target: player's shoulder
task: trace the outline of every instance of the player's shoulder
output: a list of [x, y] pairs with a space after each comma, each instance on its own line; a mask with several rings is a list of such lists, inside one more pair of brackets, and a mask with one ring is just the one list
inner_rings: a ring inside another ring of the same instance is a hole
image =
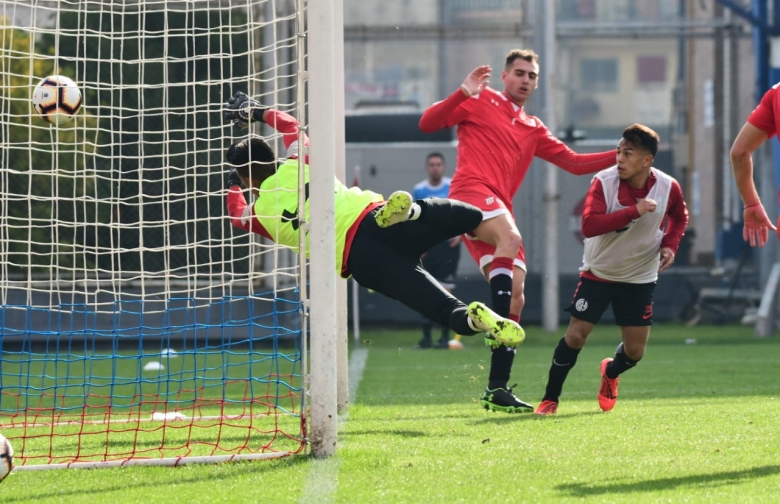
[[617, 165], [601, 170], [594, 175], [594, 180], [597, 179], [603, 181], [611, 180], [619, 177], [619, 174], [617, 170]]
[[665, 180], [671, 183], [677, 183], [676, 179], [671, 175], [655, 167], [651, 167], [651, 172], [656, 178]]
[[421, 190], [426, 189], [430, 186], [427, 179], [421, 181], [414, 185], [414, 190]]

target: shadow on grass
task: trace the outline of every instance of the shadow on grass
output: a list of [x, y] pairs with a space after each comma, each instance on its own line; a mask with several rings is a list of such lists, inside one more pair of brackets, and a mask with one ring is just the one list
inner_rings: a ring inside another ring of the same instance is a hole
[[735, 471], [727, 471], [705, 474], [663, 478], [635, 482], [598, 484], [574, 483], [556, 486], [556, 489], [575, 497], [582, 497], [599, 496], [609, 494], [626, 494], [638, 492], [650, 492], [705, 485], [709, 488], [734, 484], [743, 482], [748, 479], [760, 478], [780, 474], [780, 465], [770, 465]]
[[[218, 486], [221, 481], [242, 476], [247, 473], [260, 474], [284, 470], [296, 465], [309, 462], [311, 458], [301, 455], [296, 455], [282, 458], [278, 463], [268, 463], [272, 461], [231, 462], [224, 465], [236, 466], [236, 470], [222, 471], [218, 473], [202, 474], [184, 478], [172, 474], [171, 478], [163, 478], [159, 481], [151, 481], [147, 478], [141, 477], [137, 479], [126, 478], [125, 483], [120, 485], [93, 487], [89, 488], [79, 487], [69, 491], [61, 490], [37, 493], [29, 492], [15, 496], [5, 494], [2, 499], [2, 503], [27, 502], [36, 502], [40, 500], [54, 498], [62, 499], [71, 496], [80, 496], [79, 502], [86, 502], [90, 499], [94, 502], [112, 502], [99, 496], [111, 492], [124, 491], [136, 489], [150, 489], [156, 487], [169, 487], [174, 480], [176, 485], [212, 481]], [[123, 471], [146, 470], [150, 468], [141, 466], [140, 468], [128, 467], [105, 469], [95, 469], [99, 471]], [[73, 469], [73, 471], [92, 471], [89, 469]], [[165, 469], [171, 471], [182, 469], [170, 467]]]
[[538, 420], [539, 421], [549, 421], [570, 418], [599, 415], [605, 414], [600, 411], [582, 411], [584, 412], [560, 413], [548, 416], [531, 413], [505, 414], [496, 412], [495, 415], [490, 415], [485, 418], [470, 423], [473, 424], [483, 424], [510, 423], [520, 421]]

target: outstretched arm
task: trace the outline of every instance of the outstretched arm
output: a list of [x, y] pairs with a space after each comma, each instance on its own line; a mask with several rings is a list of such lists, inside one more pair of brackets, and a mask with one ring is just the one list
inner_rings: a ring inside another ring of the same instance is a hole
[[[283, 140], [287, 153], [286, 158], [297, 157], [298, 153], [298, 133], [300, 124], [294, 117], [284, 112], [272, 109], [266, 109], [263, 113], [261, 120], [283, 135]], [[304, 132], [304, 142], [306, 147], [310, 146], [308, 137]]]
[[753, 178], [753, 164], [752, 155], [769, 137], [768, 133], [751, 124], [746, 122], [732, 145], [730, 154], [733, 171], [737, 188], [744, 203], [743, 220], [743, 239], [749, 242], [751, 247], [762, 247], [768, 239], [768, 231], [777, 229], [769, 219], [758, 195]]
[[491, 68], [487, 65], [483, 65], [470, 72], [459, 89], [444, 100], [433, 104], [423, 113], [419, 123], [420, 128], [423, 132], [431, 133], [443, 128], [456, 125], [467, 117], [467, 112], [460, 107], [469, 97], [479, 94], [487, 86]]
[[601, 170], [615, 165], [617, 151], [613, 150], [596, 153], [579, 154], [570, 149], [567, 145], [554, 136], [547, 130], [545, 135], [542, 140], [537, 146], [535, 154], [536, 156], [557, 166], [570, 173], [577, 175], [583, 175], [597, 172]]

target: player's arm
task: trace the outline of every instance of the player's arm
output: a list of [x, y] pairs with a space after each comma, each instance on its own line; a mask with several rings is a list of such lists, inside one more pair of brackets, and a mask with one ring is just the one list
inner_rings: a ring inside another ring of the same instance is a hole
[[765, 93], [757, 107], [750, 115], [734, 142], [730, 154], [736, 185], [744, 203], [743, 220], [743, 239], [749, 241], [750, 245], [762, 247], [768, 239], [768, 229], [776, 229], [767, 216], [755, 187], [753, 179], [753, 166], [752, 155], [764, 141], [776, 133], [774, 112], [777, 95], [777, 85]]
[[688, 223], [689, 217], [686, 205], [679, 182], [673, 180], [666, 212], [667, 223], [660, 247], [660, 257], [659, 272], [663, 271], [673, 264], [678, 249]]
[[535, 155], [540, 158], [553, 164], [572, 174], [579, 175], [591, 174], [612, 166], [616, 165], [616, 160], [617, 150], [612, 150], [603, 152], [582, 154], [574, 152], [564, 143], [557, 138], [544, 126], [545, 133], [537, 144]]
[[746, 122], [732, 145], [730, 156], [737, 189], [744, 203], [743, 218], [743, 239], [749, 242], [751, 247], [757, 246], [762, 247], [768, 239], [768, 229], [776, 230], [766, 213], [756, 189], [753, 176], [753, 165], [752, 154], [770, 137], [767, 132], [750, 123]]
[[[283, 141], [286, 149], [288, 158], [293, 157], [298, 155], [298, 135], [300, 124], [294, 117], [284, 112], [272, 109], [266, 109], [262, 115], [261, 120], [283, 135]], [[307, 148], [309, 145], [309, 139], [304, 132], [304, 143]]]
[[582, 223], [581, 227], [583, 235], [588, 238], [605, 234], [621, 229], [627, 226], [634, 220], [640, 217], [639, 205], [635, 205], [612, 213], [607, 213], [607, 205], [601, 182], [598, 178], [594, 178], [588, 191], [583, 209]]
[[467, 99], [480, 93], [487, 85], [491, 70], [489, 66], [483, 65], [473, 70], [466, 78], [460, 88], [453, 93], [447, 98], [428, 107], [419, 121], [419, 127], [423, 132], [431, 133], [443, 128], [451, 127], [461, 122], [468, 116], [468, 110], [463, 106]]
[[232, 225], [240, 229], [258, 234], [270, 239], [270, 235], [255, 217], [253, 205], [248, 205], [241, 187], [241, 181], [234, 167], [230, 172], [227, 183], [228, 189], [226, 200], [229, 218]]
[[[287, 150], [287, 158], [298, 157], [298, 140], [299, 122], [289, 114], [264, 106], [258, 101], [251, 98], [241, 91], [237, 91], [235, 95], [228, 100], [223, 115], [226, 122], [231, 122], [240, 129], [245, 129], [253, 122], [264, 122], [283, 135], [283, 141]], [[304, 133], [304, 143], [307, 148], [310, 140]]]

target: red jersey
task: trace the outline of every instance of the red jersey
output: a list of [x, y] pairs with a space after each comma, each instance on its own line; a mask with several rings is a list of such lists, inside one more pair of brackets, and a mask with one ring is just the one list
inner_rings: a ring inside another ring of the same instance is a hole
[[767, 133], [770, 137], [776, 134], [780, 131], [780, 100], [778, 97], [780, 83], [777, 83], [769, 90], [763, 96], [759, 104], [748, 117], [747, 122]]
[[[644, 188], [633, 188], [625, 181], [620, 181], [618, 189], [618, 200], [621, 205], [629, 208], [607, 214], [607, 205], [601, 181], [595, 177], [590, 187], [584, 205], [582, 220], [582, 232], [585, 237], [591, 237], [606, 234], [628, 226], [632, 221], [640, 217], [635, 205], [637, 201], [646, 197], [650, 190], [655, 184], [657, 180], [656, 176], [651, 173]], [[661, 244], [661, 248], [670, 248], [675, 255], [689, 220], [688, 212], [679, 183], [673, 180], [665, 213], [665, 217], [661, 225], [665, 230]], [[587, 271], [580, 274], [582, 277], [598, 280], [603, 280]]]
[[577, 154], [555, 137], [538, 118], [526, 114], [524, 109], [514, 104], [505, 94], [486, 87], [481, 93], [468, 99], [459, 88], [446, 99], [431, 106], [422, 115], [419, 125], [422, 131], [429, 132], [457, 125], [458, 149], [457, 167], [451, 183], [451, 194], [475, 184], [486, 185], [511, 208], [512, 198], [519, 188], [535, 156], [550, 162], [571, 173], [579, 175], [594, 173], [615, 164], [616, 150], [590, 154]]

